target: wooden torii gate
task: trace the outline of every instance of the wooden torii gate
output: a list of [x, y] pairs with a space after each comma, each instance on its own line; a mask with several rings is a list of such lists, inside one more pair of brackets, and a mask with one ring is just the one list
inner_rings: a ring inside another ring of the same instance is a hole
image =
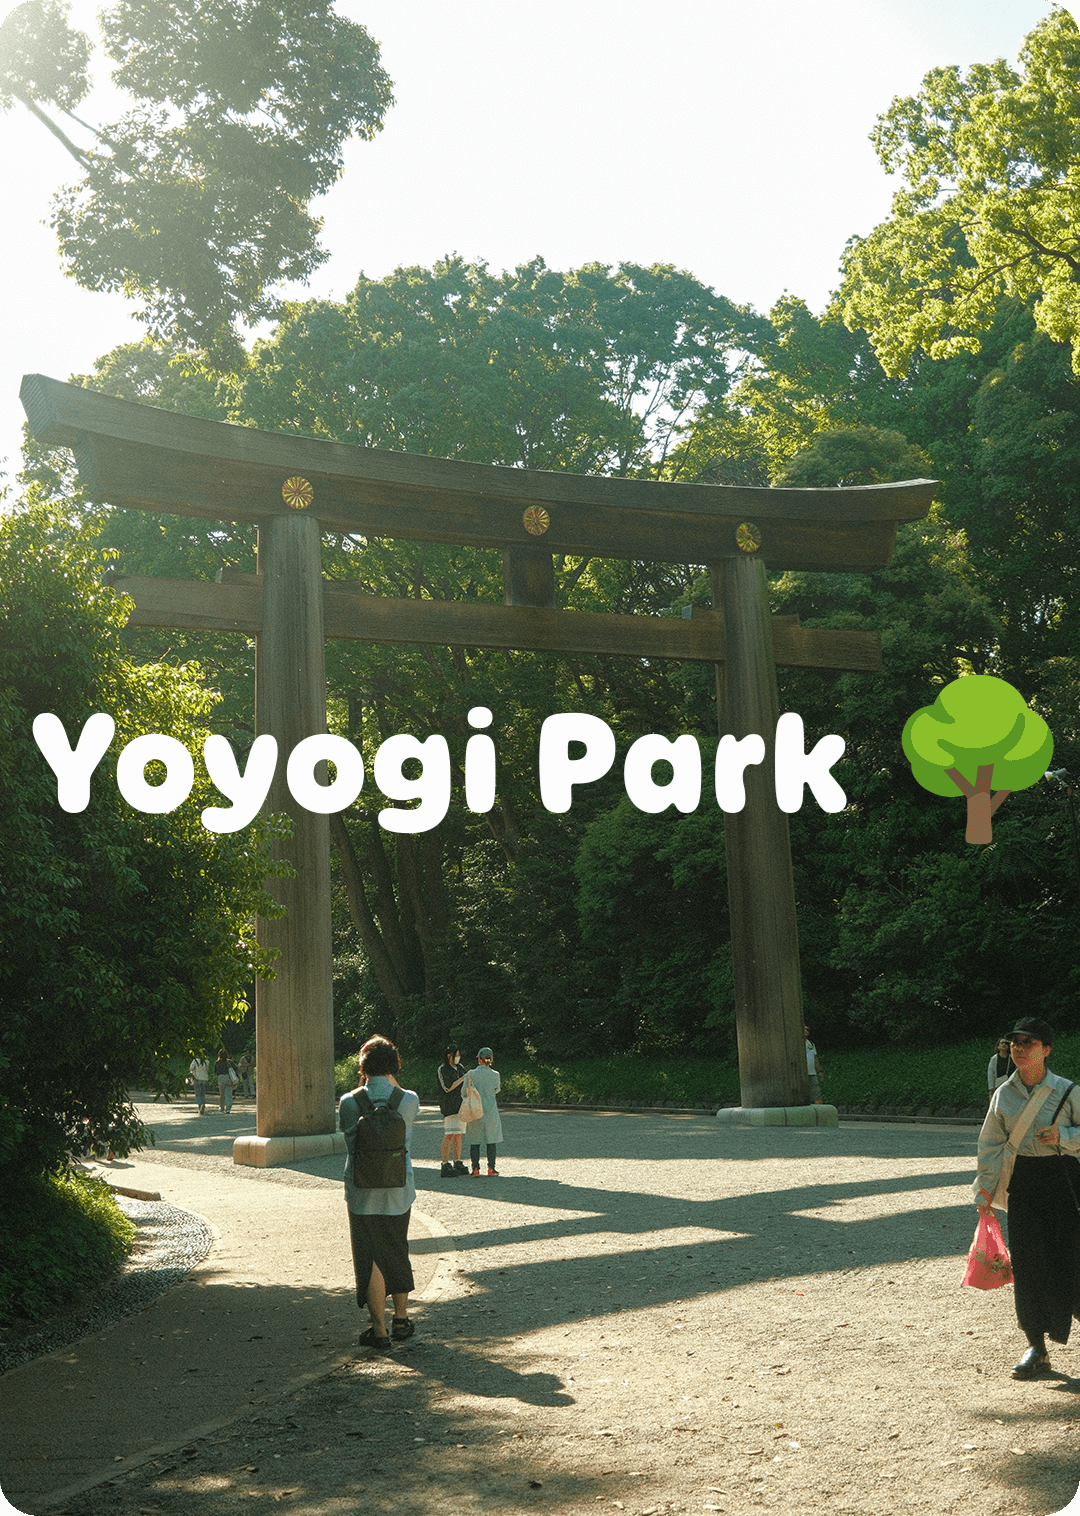
[[[273, 733], [284, 756], [303, 738], [326, 731], [325, 638], [679, 659], [716, 664], [720, 732], [762, 735], [770, 749], [778, 715], [775, 664], [866, 671], [881, 668], [877, 634], [802, 628], [797, 617], [769, 617], [764, 570], [867, 571], [889, 563], [897, 522], [926, 516], [935, 484], [926, 480], [844, 489], [795, 489], [662, 483], [478, 465], [257, 430], [123, 401], [33, 374], [19, 392], [32, 430], [40, 442], [72, 448], [81, 484], [93, 501], [258, 526], [257, 573], [224, 573], [222, 583], [121, 576], [111, 582], [136, 602], [130, 625], [242, 632], [256, 637], [256, 731]], [[334, 1123], [329, 821], [294, 804], [281, 761], [266, 806], [292, 815], [295, 835], [285, 847], [297, 877], [271, 882], [288, 914], [259, 924], [260, 943], [280, 950], [276, 979], [256, 983], [257, 1135], [234, 1143], [234, 1161], [269, 1166], [340, 1147]], [[745, 808], [724, 817], [742, 1107], [777, 1118], [808, 1100], [796, 919], [787, 816], [775, 805], [770, 764], [747, 770]], [[322, 577], [320, 535], [324, 531], [502, 549], [505, 605], [376, 597]], [[555, 610], [553, 553], [708, 564], [713, 582], [713, 609], [687, 619]]]

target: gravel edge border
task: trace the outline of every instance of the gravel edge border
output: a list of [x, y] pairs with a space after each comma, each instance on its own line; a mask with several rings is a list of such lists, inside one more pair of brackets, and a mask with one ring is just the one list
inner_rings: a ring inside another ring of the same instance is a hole
[[76, 1341], [146, 1307], [178, 1283], [207, 1256], [213, 1242], [213, 1231], [202, 1218], [164, 1202], [142, 1202], [115, 1194], [116, 1203], [135, 1224], [140, 1252], [127, 1260], [119, 1276], [77, 1312], [46, 1325], [9, 1348], [0, 1346], [0, 1374], [70, 1345]]

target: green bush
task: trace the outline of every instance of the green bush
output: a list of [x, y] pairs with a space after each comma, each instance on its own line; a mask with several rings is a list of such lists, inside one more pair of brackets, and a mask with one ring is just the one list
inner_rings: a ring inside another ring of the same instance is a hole
[[122, 1213], [106, 1184], [77, 1172], [27, 1178], [3, 1194], [0, 1227], [0, 1322], [18, 1315], [35, 1320], [64, 1307], [113, 1269], [127, 1253], [135, 1236], [135, 1225]]

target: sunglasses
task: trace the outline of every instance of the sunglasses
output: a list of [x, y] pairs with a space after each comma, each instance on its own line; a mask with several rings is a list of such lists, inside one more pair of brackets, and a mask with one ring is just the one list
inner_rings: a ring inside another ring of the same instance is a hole
[[1036, 1044], [1038, 1039], [1025, 1036], [1023, 1037], [1012, 1037], [1008, 1039], [1012, 1046], [1024, 1048], [1030, 1047]]

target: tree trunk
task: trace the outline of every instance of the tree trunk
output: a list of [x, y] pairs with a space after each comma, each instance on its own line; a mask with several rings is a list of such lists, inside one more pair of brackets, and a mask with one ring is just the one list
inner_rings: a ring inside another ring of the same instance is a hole
[[965, 839], [968, 844], [986, 846], [992, 843], [992, 816], [1012, 791], [1000, 790], [995, 794], [991, 794], [993, 764], [978, 766], [976, 782], [974, 786], [955, 767], [944, 772], [953, 781], [965, 796], [967, 801], [967, 823]]
[[361, 872], [351, 838], [340, 814], [335, 813], [330, 816], [331, 835], [339, 856], [351, 918], [359, 933], [378, 983], [396, 1018], [406, 991], [370, 909], [364, 891]]
[[394, 889], [394, 884], [377, 820], [372, 817], [362, 820], [365, 858], [368, 864], [369, 876], [374, 893], [373, 914], [377, 920], [383, 942], [393, 964], [395, 972], [407, 992], [415, 988], [404, 924], [408, 915], [399, 909]]
[[402, 913], [403, 923], [407, 920], [417, 943], [423, 968], [423, 991], [429, 1001], [434, 998], [434, 948], [430, 915], [421, 888], [416, 848], [412, 834], [398, 834], [395, 839], [398, 870], [398, 895]]

